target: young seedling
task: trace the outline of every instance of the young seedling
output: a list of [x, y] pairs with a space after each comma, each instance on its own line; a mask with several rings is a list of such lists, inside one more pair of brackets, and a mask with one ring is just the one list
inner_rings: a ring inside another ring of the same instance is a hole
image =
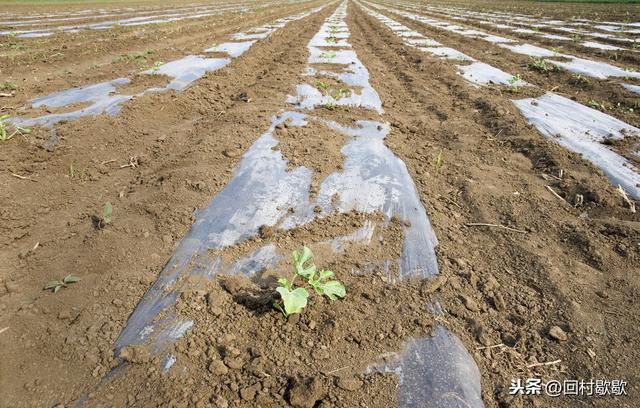
[[607, 109], [606, 104], [605, 106], [604, 102], [599, 102], [593, 99], [590, 99], [587, 103], [587, 105], [595, 109], [601, 110], [602, 111], [606, 111]]
[[53, 293], [57, 293], [60, 289], [68, 287], [68, 284], [75, 283], [79, 282], [82, 279], [70, 274], [66, 276], [61, 280], [54, 280], [49, 282], [44, 286], [43, 290], [52, 290]]
[[574, 42], [576, 42], [580, 41], [582, 37], [581, 36], [580, 34], [576, 33], [571, 36], [571, 40]]
[[631, 80], [631, 74], [632, 74], [636, 71], [632, 68], [628, 68], [628, 67], [624, 69], [625, 74], [624, 79], [627, 80]]
[[156, 61], [151, 69], [152, 73], [152, 75], [156, 75], [160, 68], [164, 63], [160, 61]]
[[15, 90], [17, 89], [17, 85], [13, 82], [9, 81], [6, 81], [1, 84], [0, 85], [0, 90], [5, 91], [10, 91]]
[[317, 82], [316, 80], [316, 87], [326, 96], [329, 88], [329, 85], [326, 83], [322, 81], [318, 80]]
[[544, 59], [540, 58], [532, 58], [532, 60], [528, 63], [528, 67], [531, 69], [547, 74], [550, 72], [557, 71], [558, 67], [552, 64], [547, 64], [547, 63]]
[[437, 175], [444, 164], [443, 154], [443, 150], [441, 148], [435, 159], [434, 166], [435, 174]]
[[575, 84], [585, 85], [589, 84], [589, 81], [584, 75], [580, 74], [573, 74], [572, 77], [572, 82], [577, 83]]
[[337, 100], [336, 101], [341, 99], [345, 97], [347, 97], [351, 95], [351, 90], [345, 88], [341, 88], [336, 92], [335, 92], [331, 95], [333, 99]]
[[[291, 281], [285, 278], [281, 278], [277, 281], [279, 285], [276, 289], [282, 300], [282, 304], [278, 303], [274, 304], [275, 308], [282, 312], [285, 317], [289, 316], [296, 313], [301, 313], [308, 303], [309, 294], [308, 289], [312, 289], [319, 296], [326, 296], [331, 300], [335, 300], [338, 298], [344, 298], [346, 294], [346, 290], [343, 284], [336, 280], [328, 280], [335, 275], [332, 271], [322, 269], [318, 274], [313, 259], [313, 253], [308, 247], [304, 246], [302, 251], [297, 250], [292, 253], [294, 268], [294, 273]], [[305, 279], [307, 281], [303, 287], [295, 287], [294, 283], [297, 277]]]
[[320, 57], [323, 59], [332, 60], [330, 59], [336, 58], [337, 54], [334, 52], [324, 52], [322, 53], [321, 53]]
[[519, 83], [520, 83], [522, 79], [520, 74], [515, 74], [517, 75], [513, 75], [508, 81], [512, 88], [513, 92], [517, 93], [519, 89]]
[[336, 109], [337, 106], [336, 103], [332, 100], [325, 103], [324, 106], [327, 110], [332, 110]]
[[551, 47], [551, 51], [556, 55], [554, 56], [559, 56], [561, 53], [563, 48], [562, 46], [558, 46], [556, 47]]
[[102, 217], [97, 220], [98, 221], [97, 223], [98, 229], [103, 229], [112, 222], [113, 205], [109, 202], [106, 202], [103, 206], [102, 213]]

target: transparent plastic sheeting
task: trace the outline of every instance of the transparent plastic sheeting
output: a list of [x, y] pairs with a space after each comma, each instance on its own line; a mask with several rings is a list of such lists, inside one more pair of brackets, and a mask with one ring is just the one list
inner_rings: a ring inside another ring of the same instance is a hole
[[[335, 209], [344, 213], [354, 209], [364, 213], [382, 212], [389, 219], [394, 216], [408, 221], [399, 268], [401, 277], [417, 276], [426, 278], [438, 272], [435, 251], [437, 240], [404, 163], [385, 146], [383, 140], [389, 129], [377, 122], [357, 122], [358, 127], [344, 127], [333, 122], [318, 122], [350, 138], [342, 150], [345, 159], [342, 171], [329, 175], [321, 184], [315, 201], [310, 201], [309, 194], [312, 172], [303, 166], [287, 172], [287, 163], [277, 149], [278, 143], [273, 134], [275, 126], [289, 119], [289, 126], [304, 126], [308, 116], [297, 112], [287, 112], [273, 119], [270, 129], [258, 139], [244, 155], [230, 182], [211, 202], [205, 210], [196, 214], [196, 221], [157, 280], [140, 302], [116, 344], [116, 349], [132, 344], [140, 344], [152, 339], [158, 351], [167, 340], [178, 338], [191, 326], [191, 322], [177, 321], [173, 305], [181, 288], [173, 287], [183, 274], [210, 277], [217, 273], [230, 273], [223, 267], [220, 257], [209, 258], [208, 253], [240, 242], [256, 234], [262, 225], [278, 225], [282, 228], [292, 228], [324, 216]], [[261, 253], [252, 255], [238, 263], [251, 264], [251, 273], [273, 265], [277, 254], [268, 248]], [[165, 311], [167, 317], [158, 322], [154, 319]], [[334, 193], [340, 196], [336, 204], [331, 204]], [[323, 208], [321, 214], [314, 211], [316, 206]], [[239, 269], [237, 265], [229, 268], [235, 272]], [[293, 214], [288, 213], [288, 208], [293, 208]]]
[[432, 337], [417, 339], [409, 339], [405, 344], [402, 352], [398, 355], [390, 357], [391, 361], [369, 367], [369, 372], [376, 371], [384, 373], [395, 373], [399, 378], [399, 384], [397, 393], [399, 405], [403, 407], [456, 408], [480, 408], [484, 406], [481, 396], [481, 388], [480, 373], [474, 360], [469, 354], [460, 340], [440, 324], [434, 328]]
[[[640, 195], [639, 188], [640, 176], [638, 167], [602, 143], [608, 139], [621, 139], [625, 137], [639, 137], [640, 130], [613, 117], [553, 93], [547, 93], [543, 97], [513, 101], [527, 119], [545, 136], [574, 152], [582, 154], [584, 158], [602, 170], [614, 185], [620, 185], [636, 199]], [[489, 65], [477, 61], [465, 66], [458, 66], [464, 78], [475, 85], [504, 84], [515, 85], [510, 82], [514, 77]], [[516, 52], [527, 53], [542, 56], [551, 51], [526, 44], [513, 46], [500, 43], [500, 47], [509, 48]], [[395, 31], [404, 30], [404, 26], [387, 17], [369, 9], [365, 8], [367, 12]], [[601, 69], [612, 68], [607, 64], [602, 64], [589, 61]], [[523, 81], [516, 81], [515, 86], [530, 85]], [[622, 84], [626, 88], [633, 91], [634, 85]], [[610, 74], [619, 74], [618, 72], [606, 71]]]
[[108, 29], [120, 26], [133, 26], [157, 24], [172, 22], [188, 19], [195, 19], [205, 17], [218, 15], [231, 12], [248, 12], [249, 8], [235, 6], [233, 7], [215, 7], [208, 11], [204, 11], [181, 13], [171, 13], [152, 16], [140, 17], [131, 17], [122, 19], [91, 23], [68, 25], [25, 30], [8, 30], [0, 31], [0, 35], [15, 35], [19, 38], [32, 38], [50, 36], [58, 32], [77, 32], [83, 29], [100, 30]]
[[[152, 75], [165, 75], [173, 79], [168, 84], [162, 87], [151, 87], [135, 95], [119, 94], [117, 88], [130, 84], [131, 80], [127, 78], [120, 78], [110, 81], [57, 92], [31, 101], [32, 107], [36, 108], [42, 106], [57, 108], [68, 106], [77, 103], [91, 103], [91, 105], [71, 112], [49, 114], [33, 118], [11, 117], [7, 122], [24, 127], [35, 126], [52, 127], [63, 121], [75, 120], [85, 116], [97, 116], [102, 114], [117, 115], [120, 111], [123, 103], [147, 93], [164, 91], [169, 90], [182, 91], [209, 72], [213, 72], [226, 66], [234, 59], [244, 54], [257, 40], [237, 42], [227, 42], [208, 49], [204, 52], [218, 52], [227, 53], [230, 58], [213, 58], [197, 55], [189, 55], [183, 58], [166, 63], [157, 68], [146, 70], [141, 74]], [[247, 30], [247, 33], [261, 32], [262, 39], [290, 22], [304, 18], [322, 9], [316, 8], [310, 11], [279, 19], [272, 24]], [[240, 33], [246, 36], [251, 34]]]
[[[582, 36], [587, 36], [624, 42], [637, 42], [636, 38], [622, 37], [621, 33], [636, 34], [640, 31], [632, 25], [640, 23], [613, 23], [613, 25], [593, 25], [592, 29], [606, 31], [605, 33], [596, 31], [587, 31], [581, 26], [587, 26], [596, 22], [587, 20], [567, 22], [559, 20], [545, 20], [545, 18], [495, 13], [474, 12], [460, 8], [449, 8], [433, 6], [419, 7], [408, 4], [401, 5], [409, 9], [438, 15], [455, 20], [464, 21], [471, 19], [482, 25], [545, 38], [563, 41], [575, 41], [570, 37], [546, 33], [538, 30], [542, 28], [548, 28], [569, 33], [576, 33]], [[586, 47], [597, 48], [605, 50], [626, 50], [622, 48], [584, 40], [581, 44]], [[533, 27], [537, 29], [517, 27], [521, 25]], [[579, 28], [566, 27], [567, 25], [580, 26]]]
[[640, 94], [640, 86], [636, 85], [628, 84], [623, 84], [623, 87], [628, 90], [635, 93]]
[[[544, 48], [526, 44], [509, 45], [504, 42], [513, 43], [517, 41], [499, 41], [499, 46], [514, 52], [534, 57], [560, 57], [568, 59], [570, 61], [564, 61], [546, 60], [550, 63], [558, 66], [571, 72], [599, 79], [605, 79], [611, 77], [640, 78], [640, 73], [623, 69], [605, 62], [595, 61], [577, 57], [567, 54], [560, 54]], [[377, 6], [378, 8], [401, 15], [412, 20], [464, 36], [491, 42], [495, 42], [495, 36], [481, 31], [450, 23], [382, 6]], [[528, 33], [538, 33], [532, 30], [519, 29], [515, 32]]]
[[121, 104], [133, 98], [133, 96], [125, 95], [116, 93], [117, 88], [129, 84], [131, 81], [127, 78], [119, 78], [114, 80], [78, 88], [74, 88], [67, 90], [53, 93], [43, 97], [32, 100], [32, 108], [45, 107], [58, 108], [77, 103], [90, 103], [89, 106], [70, 112], [55, 114], [49, 114], [34, 118], [11, 117], [8, 122], [25, 127], [40, 125], [44, 127], [50, 127], [62, 121], [71, 121], [87, 115], [92, 115], [96, 116], [102, 114], [116, 115], [121, 109]]
[[513, 101], [523, 114], [542, 134], [555, 142], [572, 151], [580, 154], [586, 159], [602, 170], [614, 185], [621, 185], [627, 193], [636, 199], [640, 199], [640, 171], [632, 163], [603, 144], [608, 139], [621, 139], [625, 137], [640, 138], [640, 130], [601, 112], [552, 93], [547, 93], [539, 98], [531, 98]]
[[526, 82], [519, 79], [514, 80], [513, 76], [499, 69], [485, 63], [479, 62], [474, 62], [465, 66], [458, 66], [458, 69], [464, 78], [470, 82], [483, 85], [492, 84], [497, 84], [521, 87], [530, 85]]
[[499, 69], [484, 63], [478, 61], [452, 48], [442, 46], [441, 44], [418, 33], [410, 35], [402, 35], [408, 32], [415, 33], [405, 26], [389, 18], [366, 7], [362, 6], [367, 13], [377, 19], [388, 27], [396, 34], [403, 38], [403, 42], [407, 45], [412, 47], [416, 47], [423, 52], [442, 57], [447, 59], [456, 60], [470, 61], [471, 63], [467, 65], [458, 65], [457, 67], [464, 79], [475, 85], [482, 85], [497, 84], [515, 86], [530, 86], [527, 82], [518, 79], [514, 80], [513, 76]]
[[[147, 344], [153, 353], [160, 353], [167, 344], [183, 335], [194, 323], [176, 316], [174, 303], [181, 290], [201, 277], [210, 278], [219, 273], [249, 275], [276, 264], [280, 256], [274, 245], [268, 244], [225, 266], [220, 256], [212, 254], [211, 250], [220, 250], [254, 236], [262, 225], [276, 226], [281, 229], [289, 229], [326, 216], [334, 211], [347, 212], [354, 209], [364, 213], [382, 212], [387, 223], [393, 216], [405, 221], [402, 258], [396, 260], [401, 278], [413, 277], [428, 278], [438, 273], [435, 250], [437, 240], [413, 182], [404, 163], [385, 146], [384, 139], [389, 131], [388, 125], [376, 121], [360, 120], [352, 126], [346, 126], [298, 111], [287, 111], [273, 118], [269, 128], [244, 154], [230, 181], [203, 211], [196, 213], [196, 221], [156, 281], [139, 303], [116, 343], [116, 354], [127, 345]], [[449, 398], [457, 394], [470, 408], [482, 408], [478, 369], [460, 341], [443, 327], [438, 327], [433, 337], [411, 340], [396, 365], [389, 369], [400, 376], [401, 386], [398, 390], [398, 399], [402, 407], [416, 406], [414, 402], [432, 400], [447, 408], [458, 407], [461, 400]], [[321, 183], [314, 200], [310, 194], [312, 171], [302, 166], [291, 169], [279, 150], [275, 132], [276, 127], [286, 121], [289, 126], [302, 127], [312, 124], [346, 136], [347, 140], [341, 151], [345, 158], [341, 170], [328, 175]], [[369, 242], [376, 226], [368, 220], [363, 227], [347, 235], [334, 238], [330, 243], [338, 252], [347, 241]], [[327, 21], [331, 25], [342, 22], [346, 8], [344, 2]], [[175, 362], [175, 356], [165, 356], [164, 369], [169, 369]]]

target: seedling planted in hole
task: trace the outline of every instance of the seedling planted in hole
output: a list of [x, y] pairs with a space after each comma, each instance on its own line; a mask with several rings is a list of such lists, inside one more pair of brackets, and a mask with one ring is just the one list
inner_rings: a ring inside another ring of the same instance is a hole
[[547, 74], [554, 71], [558, 71], [559, 69], [558, 67], [552, 64], [548, 64], [544, 59], [540, 58], [532, 58], [532, 60], [528, 63], [528, 67], [531, 69]]
[[106, 202], [103, 206], [101, 218], [97, 218], [97, 225], [98, 229], [103, 229], [112, 222], [112, 218], [113, 208], [112, 204], [110, 202]]
[[515, 74], [517, 75], [513, 75], [508, 81], [512, 88], [513, 92], [515, 92], [517, 93], [519, 89], [519, 84], [522, 79], [520, 74]]
[[57, 293], [60, 289], [68, 287], [68, 284], [80, 282], [78, 281], [82, 280], [78, 277], [70, 274], [66, 276], [61, 280], [54, 280], [49, 282], [44, 286], [43, 290], [52, 290], [53, 293]]
[[[313, 259], [314, 255], [308, 247], [304, 246], [302, 251], [297, 250], [293, 251], [292, 255], [294, 268], [294, 273], [291, 281], [285, 278], [278, 279], [279, 286], [275, 289], [280, 295], [282, 303], [275, 303], [274, 307], [283, 313], [285, 317], [289, 316], [296, 313], [301, 313], [306, 306], [308, 302], [309, 293], [308, 289], [312, 289], [319, 296], [326, 296], [331, 300], [335, 300], [338, 298], [344, 298], [346, 294], [346, 290], [343, 284], [337, 280], [328, 280], [335, 275], [332, 271], [322, 269], [318, 274]], [[297, 277], [307, 280], [304, 286], [296, 288], [294, 284]]]

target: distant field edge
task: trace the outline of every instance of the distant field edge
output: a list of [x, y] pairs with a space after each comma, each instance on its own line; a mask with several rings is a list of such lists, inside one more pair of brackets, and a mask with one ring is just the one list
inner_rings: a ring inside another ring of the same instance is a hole
[[31, 6], [40, 6], [63, 5], [92, 5], [101, 4], [105, 5], [118, 4], [127, 4], [134, 5], [138, 4], [157, 3], [170, 5], [184, 3], [188, 0], [176, 0], [168, 2], [164, 2], [160, 0], [0, 0], [0, 5]]
[[529, 3], [535, 2], [552, 3], [580, 3], [603, 4], [640, 4], [640, 0], [522, 0]]

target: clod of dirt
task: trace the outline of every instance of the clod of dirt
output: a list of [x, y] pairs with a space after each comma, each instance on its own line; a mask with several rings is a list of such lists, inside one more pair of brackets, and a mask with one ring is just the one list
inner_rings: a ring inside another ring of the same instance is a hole
[[222, 361], [218, 360], [213, 360], [209, 365], [208, 369], [212, 374], [221, 376], [227, 374], [229, 370], [228, 369], [227, 367]]
[[240, 148], [229, 148], [231, 149], [226, 149], [223, 151], [223, 155], [229, 158], [235, 158], [241, 156], [243, 152], [242, 151]]
[[355, 391], [362, 387], [364, 383], [360, 380], [354, 377], [345, 377], [343, 378], [339, 378], [336, 384], [339, 388], [349, 391]]
[[293, 379], [288, 390], [288, 400], [291, 405], [298, 408], [310, 408], [314, 406], [318, 400], [322, 399], [326, 391], [322, 380], [318, 377], [304, 377]]
[[461, 299], [465, 307], [470, 311], [474, 312], [478, 312], [480, 309], [477, 303], [470, 297], [466, 295], [461, 295]]
[[120, 353], [120, 357], [124, 360], [128, 362], [136, 364], [140, 364], [149, 362], [151, 358], [148, 349], [144, 346], [129, 346], [122, 349]]
[[559, 327], [557, 326], [552, 326], [549, 330], [549, 336], [554, 339], [558, 341], [566, 341], [568, 340], [568, 336], [566, 332]]

